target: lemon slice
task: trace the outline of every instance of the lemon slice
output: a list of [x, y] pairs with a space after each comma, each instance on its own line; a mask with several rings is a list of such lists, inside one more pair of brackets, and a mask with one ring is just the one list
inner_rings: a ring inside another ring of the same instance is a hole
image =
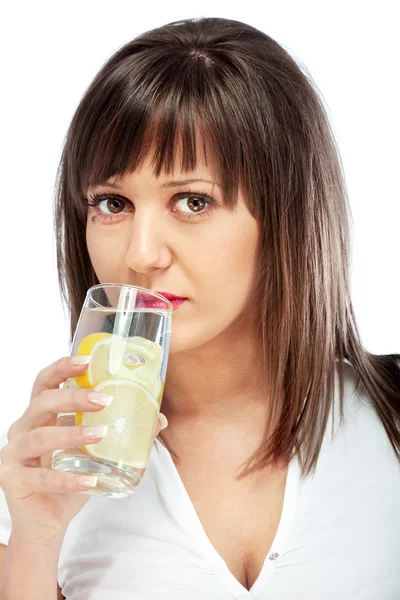
[[159, 344], [138, 336], [127, 338], [109, 334], [102, 334], [99, 338], [88, 336], [81, 342], [83, 349], [93, 356], [85, 375], [76, 378], [78, 386], [94, 388], [98, 383], [112, 378], [119, 379], [127, 379], [139, 382], [152, 392], [154, 396], [158, 397], [158, 390], [163, 354], [163, 348]]
[[108, 425], [108, 431], [106, 437], [94, 444], [84, 446], [80, 448], [94, 457], [122, 463], [131, 467], [140, 468], [145, 468], [151, 451], [156, 428], [159, 409], [159, 401], [139, 382], [126, 380], [110, 379], [97, 385], [94, 390], [114, 395], [113, 403], [98, 412], [76, 412], [76, 425], [96, 425], [103, 424]]
[[[83, 338], [80, 343], [77, 350], [76, 355], [92, 355], [92, 363], [93, 361], [93, 352], [98, 342], [100, 342], [105, 339], [112, 337], [112, 333], [101, 332], [97, 332], [88, 335]], [[72, 383], [71, 387], [76, 386], [82, 388], [91, 388], [93, 387], [90, 376], [89, 371], [92, 367], [89, 363], [89, 366], [82, 375], [72, 378]]]

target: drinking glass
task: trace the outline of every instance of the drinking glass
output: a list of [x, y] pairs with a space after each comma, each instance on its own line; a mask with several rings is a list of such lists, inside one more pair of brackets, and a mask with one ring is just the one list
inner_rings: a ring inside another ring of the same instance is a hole
[[153, 443], [165, 382], [169, 350], [173, 305], [162, 295], [146, 289], [130, 285], [111, 283], [93, 286], [87, 292], [72, 343], [70, 355], [91, 355], [91, 360], [84, 374], [66, 380], [63, 387], [72, 388], [86, 388], [113, 395], [113, 402], [100, 411], [94, 412], [58, 413], [56, 426], [93, 425], [108, 425], [107, 435], [98, 442], [71, 449], [55, 450], [52, 455], [52, 469], [97, 476], [97, 487], [80, 493], [118, 498], [127, 497], [135, 491], [144, 474]]

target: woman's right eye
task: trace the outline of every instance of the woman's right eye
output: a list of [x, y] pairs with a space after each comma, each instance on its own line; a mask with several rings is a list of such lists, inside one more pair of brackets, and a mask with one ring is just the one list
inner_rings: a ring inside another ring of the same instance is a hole
[[108, 195], [104, 195], [92, 194], [87, 201], [90, 212], [94, 212], [93, 218], [94, 220], [99, 218], [104, 221], [105, 220], [112, 220], [119, 216], [123, 212], [118, 212], [104, 213], [102, 209], [100, 209], [100, 204], [105, 202], [105, 207], [109, 208], [111, 204], [117, 205], [116, 208], [121, 208], [121, 204], [126, 206], [127, 202], [123, 199], [109, 194]]

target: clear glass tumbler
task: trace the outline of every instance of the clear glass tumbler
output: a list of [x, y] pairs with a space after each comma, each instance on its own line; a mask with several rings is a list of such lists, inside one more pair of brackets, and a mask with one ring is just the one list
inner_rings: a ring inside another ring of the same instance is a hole
[[84, 374], [67, 380], [63, 387], [86, 388], [113, 395], [114, 399], [110, 405], [97, 412], [58, 413], [56, 422], [58, 426], [91, 425], [108, 425], [107, 435], [98, 442], [75, 448], [54, 451], [52, 457], [52, 469], [97, 476], [97, 485], [92, 489], [80, 493], [118, 498], [127, 497], [135, 491], [145, 471], [152, 446], [165, 383], [169, 350], [173, 305], [161, 295], [147, 289], [123, 284], [101, 284], [92, 287], [88, 290], [73, 339], [70, 355], [91, 355], [91, 360]]

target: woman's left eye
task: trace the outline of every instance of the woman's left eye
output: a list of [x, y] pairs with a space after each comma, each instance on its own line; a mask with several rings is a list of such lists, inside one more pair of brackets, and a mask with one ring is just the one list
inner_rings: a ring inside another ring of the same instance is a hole
[[[87, 200], [89, 211], [93, 213], [93, 221], [99, 219], [103, 221], [109, 221], [118, 219], [120, 215], [132, 212], [132, 210], [123, 210], [125, 206], [129, 206], [130, 202], [119, 196], [112, 194], [92, 194]], [[189, 213], [182, 210], [173, 210], [173, 212], [179, 213], [185, 219], [196, 219], [208, 217], [217, 203], [213, 198], [199, 191], [177, 193], [172, 200], [174, 206], [181, 202], [183, 206], [189, 208]], [[103, 212], [103, 207], [112, 212], [108, 213]]]

